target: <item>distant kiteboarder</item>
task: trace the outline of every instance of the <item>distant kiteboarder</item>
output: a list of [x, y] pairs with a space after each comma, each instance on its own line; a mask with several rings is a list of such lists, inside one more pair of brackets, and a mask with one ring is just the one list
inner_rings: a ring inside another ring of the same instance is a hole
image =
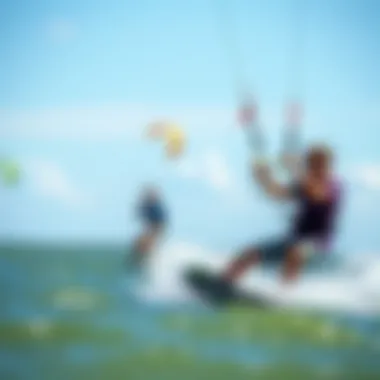
[[142, 194], [141, 199], [137, 206], [137, 213], [143, 224], [143, 232], [135, 241], [132, 246], [130, 256], [132, 266], [133, 265], [141, 266], [148, 257], [164, 233], [167, 222], [167, 213], [161, 197], [157, 189], [153, 187], [148, 187]]

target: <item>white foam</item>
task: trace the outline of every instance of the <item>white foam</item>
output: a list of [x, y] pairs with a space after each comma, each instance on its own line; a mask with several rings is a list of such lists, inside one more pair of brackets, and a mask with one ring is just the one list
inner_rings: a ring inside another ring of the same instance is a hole
[[172, 302], [172, 301], [181, 302], [187, 302], [193, 298], [188, 288], [183, 281], [183, 273], [185, 269], [194, 264], [202, 264], [208, 267], [216, 270], [222, 267], [223, 263], [228, 259], [222, 255], [216, 255], [205, 249], [199, 246], [181, 242], [172, 242], [164, 246], [152, 256], [147, 269], [145, 279], [136, 290], [140, 296], [151, 301]]
[[[354, 274], [349, 269], [333, 273], [305, 275], [294, 285], [285, 287], [280, 283], [279, 276], [274, 276], [259, 270], [254, 270], [242, 279], [239, 285], [244, 289], [259, 292], [267, 297], [280, 302], [285, 306], [314, 308], [327, 310], [346, 311], [354, 313], [380, 313], [380, 255], [366, 255], [360, 256], [360, 265], [357, 263], [358, 259], [351, 256], [345, 258], [348, 263], [352, 263], [357, 270]], [[211, 251], [198, 245], [181, 242], [171, 242], [162, 247], [159, 251], [152, 255], [145, 278], [137, 285], [136, 294], [146, 300], [158, 302], [189, 302], [195, 300], [183, 280], [183, 273], [185, 269], [194, 264], [203, 265], [214, 271], [222, 269], [227, 263], [231, 255]], [[342, 268], [348, 268], [352, 266], [342, 262]]]

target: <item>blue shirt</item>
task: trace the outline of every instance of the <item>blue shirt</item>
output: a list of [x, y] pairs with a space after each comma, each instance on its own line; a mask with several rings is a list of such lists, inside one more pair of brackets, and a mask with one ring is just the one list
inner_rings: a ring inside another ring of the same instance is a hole
[[165, 223], [166, 219], [166, 214], [162, 204], [158, 201], [153, 201], [149, 201], [143, 202], [141, 206], [140, 205], [139, 213], [143, 220], [149, 224], [155, 224], [153, 225], [161, 224]]
[[334, 232], [337, 215], [341, 198], [341, 190], [339, 184], [333, 181], [330, 187], [330, 196], [324, 202], [318, 202], [311, 200], [299, 184], [296, 184], [293, 189], [293, 195], [298, 207], [298, 212], [293, 223], [293, 227], [292, 236], [299, 239], [308, 238], [316, 238], [327, 244], [331, 236]]

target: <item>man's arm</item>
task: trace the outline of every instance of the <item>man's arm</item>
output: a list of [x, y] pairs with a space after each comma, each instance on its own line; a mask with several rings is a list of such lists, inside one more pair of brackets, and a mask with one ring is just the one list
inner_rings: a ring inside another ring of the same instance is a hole
[[268, 164], [261, 162], [255, 161], [253, 164], [253, 177], [267, 194], [273, 198], [280, 200], [285, 200], [291, 197], [291, 190], [274, 179], [272, 172]]
[[288, 176], [293, 179], [297, 178], [299, 176], [301, 169], [301, 158], [299, 154], [295, 153], [283, 152], [280, 157], [280, 163], [281, 167], [285, 170]]
[[290, 178], [294, 180], [298, 177], [301, 170], [301, 164], [302, 160], [301, 153], [301, 141], [300, 130], [302, 119], [302, 106], [297, 102], [291, 102], [286, 109], [284, 134], [283, 139], [283, 149], [279, 159], [281, 167], [285, 170]]

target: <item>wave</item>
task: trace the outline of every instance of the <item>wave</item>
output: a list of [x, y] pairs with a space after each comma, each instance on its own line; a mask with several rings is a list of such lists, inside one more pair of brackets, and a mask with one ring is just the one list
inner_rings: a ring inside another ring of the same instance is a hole
[[[320, 310], [341, 311], [353, 313], [380, 314], [380, 254], [374, 254], [347, 255], [335, 256], [333, 260], [320, 266], [320, 268], [306, 271], [294, 285], [285, 287], [281, 283], [278, 273], [260, 268], [254, 269], [241, 279], [239, 286], [248, 291], [258, 292], [268, 298], [272, 299], [286, 307], [307, 308], [315, 308]], [[195, 244], [183, 242], [170, 242], [161, 247], [150, 259], [143, 277], [135, 283], [134, 294], [147, 302], [186, 303], [197, 301], [184, 281], [183, 274], [186, 269], [193, 265], [202, 265], [213, 271], [221, 270], [231, 258], [231, 254], [213, 251]]]

